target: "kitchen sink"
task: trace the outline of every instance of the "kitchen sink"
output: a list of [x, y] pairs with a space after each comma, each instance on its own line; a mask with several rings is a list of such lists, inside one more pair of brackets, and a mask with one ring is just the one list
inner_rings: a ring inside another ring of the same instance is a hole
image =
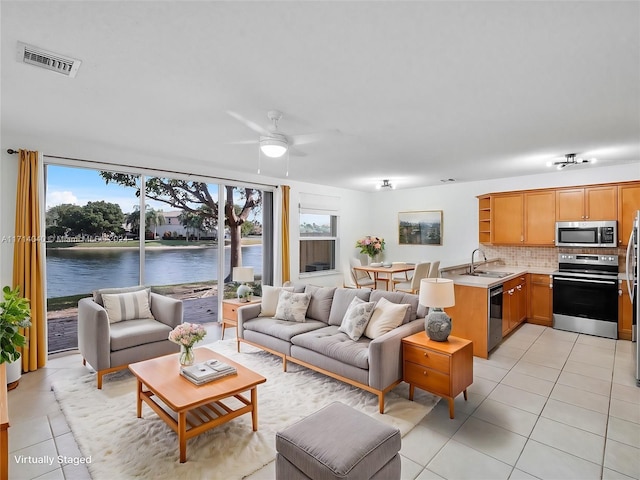
[[489, 271], [477, 270], [472, 273], [465, 273], [465, 275], [494, 278], [503, 278], [512, 275], [512, 273], [511, 272]]

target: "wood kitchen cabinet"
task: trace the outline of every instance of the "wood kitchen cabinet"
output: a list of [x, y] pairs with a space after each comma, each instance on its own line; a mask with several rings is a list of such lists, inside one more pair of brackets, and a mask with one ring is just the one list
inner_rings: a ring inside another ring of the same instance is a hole
[[502, 332], [504, 336], [511, 332], [521, 323], [526, 321], [528, 308], [527, 279], [525, 274], [504, 283], [503, 288], [503, 313]]
[[553, 323], [552, 310], [553, 295], [552, 286], [552, 279], [550, 275], [534, 274], [529, 274], [529, 290], [530, 294], [529, 311], [527, 317], [527, 322], [530, 323], [551, 327]]
[[479, 236], [481, 243], [488, 243], [487, 237], [493, 245], [555, 245], [555, 203], [556, 199], [554, 190], [541, 190], [532, 192], [491, 195], [490, 222], [482, 222], [484, 210], [480, 210], [480, 227], [484, 229]]
[[640, 182], [635, 182], [631, 183], [618, 185], [618, 245], [622, 247], [626, 247], [631, 233], [635, 212], [640, 209]]
[[619, 317], [618, 322], [618, 339], [631, 340], [632, 338], [632, 316], [633, 312], [632, 305], [627, 286], [626, 280], [619, 280], [619, 288], [618, 313]]
[[446, 313], [452, 318], [452, 330], [450, 334], [471, 340], [473, 344], [473, 355], [482, 358], [488, 359], [488, 289], [456, 284], [454, 284], [454, 291], [456, 304], [452, 307], [445, 308]]
[[555, 210], [556, 196], [554, 190], [540, 190], [542, 191], [528, 192], [524, 193], [524, 245], [555, 245]]
[[556, 221], [583, 221], [612, 220], [618, 217], [617, 205], [618, 187], [615, 185], [608, 185], [604, 186], [596, 186], [580, 188], [569, 188], [556, 190]]
[[496, 245], [503, 244], [522, 244], [524, 240], [523, 234], [524, 222], [523, 209], [524, 201], [524, 197], [522, 193], [514, 193], [506, 195], [491, 195], [491, 243]]

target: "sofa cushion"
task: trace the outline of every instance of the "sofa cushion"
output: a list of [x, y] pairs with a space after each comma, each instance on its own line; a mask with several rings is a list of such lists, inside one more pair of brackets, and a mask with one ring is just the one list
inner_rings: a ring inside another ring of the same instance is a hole
[[288, 291], [292, 292], [294, 289], [294, 287], [276, 287], [267, 285], [263, 285], [262, 290], [261, 311], [259, 316], [268, 317], [272, 317], [275, 315], [279, 298], [280, 291]]
[[370, 300], [371, 290], [365, 289], [357, 289], [337, 288], [334, 293], [329, 319], [329, 325], [334, 325], [339, 326], [342, 322], [346, 312], [354, 297], [357, 297], [367, 302]]
[[150, 288], [140, 285], [137, 286], [127, 287], [98, 289], [93, 291], [93, 296], [94, 302], [100, 305], [100, 306], [104, 306], [102, 294], [115, 294], [133, 292], [144, 290], [148, 290], [150, 296]]
[[372, 290], [370, 301], [378, 301], [381, 297], [393, 303], [400, 304], [407, 304], [411, 306], [407, 311], [406, 315], [401, 324], [409, 323], [417, 318], [418, 304], [418, 295], [401, 292], [392, 292], [381, 290]]
[[247, 330], [253, 331], [267, 335], [287, 341], [291, 341], [292, 337], [301, 334], [325, 327], [327, 326], [322, 322], [314, 320], [309, 320], [303, 323], [297, 322], [293, 322], [271, 318], [257, 318], [243, 322], [243, 328]]
[[409, 308], [409, 304], [396, 304], [383, 297], [378, 300], [373, 313], [365, 331], [365, 335], [369, 338], [374, 339], [379, 337], [401, 325]]
[[168, 336], [172, 329], [167, 325], [152, 319], [137, 319], [118, 322], [110, 325], [111, 351], [117, 351], [146, 344], [168, 340]]
[[365, 369], [369, 369], [369, 364], [368, 360], [369, 356], [368, 347], [371, 340], [363, 336], [357, 341], [351, 340], [346, 333], [340, 332], [338, 326], [326, 326], [326, 327], [315, 330], [299, 335], [294, 336], [291, 340], [293, 345], [299, 346], [318, 353], [344, 363], [360, 368]]
[[305, 322], [311, 295], [307, 293], [296, 293], [285, 291], [280, 291], [278, 303], [276, 310], [275, 318], [282, 320], [301, 322]]
[[342, 323], [339, 328], [339, 331], [346, 333], [350, 339], [357, 341], [363, 334], [370, 319], [375, 307], [375, 302], [366, 302], [355, 296], [346, 312], [346, 313]]
[[307, 312], [307, 317], [316, 320], [322, 321], [328, 324], [329, 320], [329, 317], [336, 287], [320, 287], [312, 285], [306, 285], [305, 292], [311, 294], [311, 298]]
[[150, 310], [150, 305], [149, 301], [150, 289], [123, 293], [114, 293], [110, 294], [106, 293], [102, 293], [102, 299], [110, 323], [114, 323], [127, 320], [150, 318], [154, 318]]

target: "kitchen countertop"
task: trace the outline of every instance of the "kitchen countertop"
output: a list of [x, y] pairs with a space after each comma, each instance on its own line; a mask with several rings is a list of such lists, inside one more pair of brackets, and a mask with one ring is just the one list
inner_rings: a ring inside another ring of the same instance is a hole
[[[455, 273], [451, 271], [442, 271], [441, 273], [443, 278], [448, 278], [453, 280], [454, 284], [482, 288], [491, 288], [502, 284], [521, 275], [529, 273], [538, 274], [549, 275], [555, 271], [555, 268], [543, 267], [530, 267], [503, 265], [497, 265], [490, 261], [486, 264], [481, 264], [476, 266], [476, 270], [504, 272], [509, 272], [512, 274], [501, 278], [483, 277], [467, 275], [460, 273]], [[466, 265], [460, 265], [459, 269]]]

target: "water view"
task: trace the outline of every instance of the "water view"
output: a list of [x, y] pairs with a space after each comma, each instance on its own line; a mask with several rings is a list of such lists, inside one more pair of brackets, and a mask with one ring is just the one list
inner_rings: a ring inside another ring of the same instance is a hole
[[[131, 286], [139, 284], [139, 253], [137, 249], [110, 248], [102, 249], [49, 249], [46, 253], [47, 297], [52, 298], [88, 293], [98, 288]], [[206, 248], [178, 248], [154, 249], [149, 248], [145, 250], [145, 276], [147, 285], [163, 285], [187, 283], [216, 280], [218, 264], [218, 251], [216, 247]], [[258, 245], [242, 246], [242, 260], [243, 266], [253, 267], [256, 278], [262, 274], [262, 246]], [[230, 258], [230, 249], [225, 247], [225, 272], [229, 272]]]

